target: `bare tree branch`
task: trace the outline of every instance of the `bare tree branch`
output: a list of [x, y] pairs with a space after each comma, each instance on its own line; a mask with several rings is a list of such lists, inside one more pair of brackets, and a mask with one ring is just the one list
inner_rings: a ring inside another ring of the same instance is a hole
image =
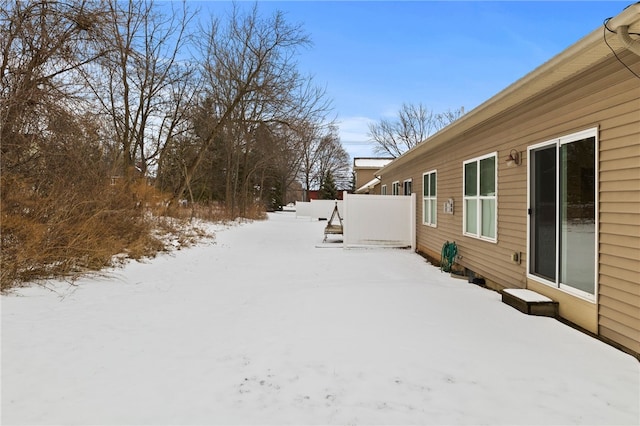
[[463, 108], [454, 111], [450, 110], [444, 113], [436, 113], [421, 104], [414, 105], [404, 103], [398, 112], [398, 117], [394, 121], [383, 119], [378, 123], [369, 123], [369, 137], [376, 144], [375, 149], [377, 153], [398, 157], [447, 125], [458, 119], [464, 112]]
[[247, 135], [251, 134], [252, 123], [284, 123], [291, 125], [305, 119], [322, 117], [328, 108], [324, 91], [313, 88], [308, 78], [299, 75], [294, 58], [300, 49], [310, 44], [310, 40], [299, 25], [291, 25], [286, 22], [282, 13], [278, 12], [267, 18], [260, 16], [256, 4], [252, 10], [244, 15], [236, 5], [227, 23], [212, 19], [209, 28], [203, 29], [199, 49], [202, 58], [203, 94], [201, 115], [209, 119], [208, 131], [200, 137], [197, 152], [187, 167], [181, 183], [174, 191], [174, 198], [180, 197], [215, 141], [224, 135], [224, 140], [233, 145], [227, 151], [227, 198], [236, 189], [235, 174], [229, 174], [239, 167], [238, 151], [247, 154]]

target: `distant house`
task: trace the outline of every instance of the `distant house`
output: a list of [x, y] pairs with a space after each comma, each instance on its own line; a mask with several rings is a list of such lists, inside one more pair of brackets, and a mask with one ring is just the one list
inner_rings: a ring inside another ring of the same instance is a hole
[[379, 185], [380, 180], [375, 173], [394, 159], [392, 158], [378, 158], [356, 157], [354, 159], [353, 170], [355, 177], [355, 192], [361, 194], [381, 194], [381, 189]]
[[408, 188], [417, 194], [417, 250], [426, 256], [439, 260], [443, 243], [454, 240], [459, 248], [456, 263], [470, 275], [483, 278], [494, 289], [527, 288], [558, 302], [560, 317], [637, 356], [640, 352], [640, 77], [640, 4], [636, 3], [595, 31], [378, 171], [380, 188], [390, 188], [398, 195]]

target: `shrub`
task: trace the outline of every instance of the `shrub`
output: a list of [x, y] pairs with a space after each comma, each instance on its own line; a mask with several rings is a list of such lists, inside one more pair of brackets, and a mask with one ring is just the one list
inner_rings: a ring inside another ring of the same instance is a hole
[[3, 291], [22, 282], [52, 277], [71, 276], [90, 270], [96, 270], [109, 265], [114, 254], [126, 251], [130, 257], [137, 258], [160, 250], [163, 246], [161, 242], [151, 236], [151, 223], [137, 203], [135, 193], [121, 188], [117, 189], [106, 183], [79, 191], [77, 187], [54, 183], [48, 192], [43, 194], [23, 180], [4, 174], [2, 178], [3, 197], [1, 203], [1, 255], [2, 270], [0, 282]]

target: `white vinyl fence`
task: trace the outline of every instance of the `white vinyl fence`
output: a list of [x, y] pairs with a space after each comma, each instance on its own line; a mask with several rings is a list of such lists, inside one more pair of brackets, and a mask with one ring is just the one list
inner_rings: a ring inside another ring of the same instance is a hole
[[296, 217], [309, 217], [312, 219], [329, 219], [333, 211], [337, 201], [338, 205], [338, 210], [342, 218], [343, 216], [343, 200], [311, 200], [310, 202], [300, 202], [296, 201]]
[[295, 208], [296, 218], [305, 217], [311, 217], [311, 203], [309, 202], [296, 201], [295, 204]]
[[352, 194], [344, 193], [344, 212], [342, 216], [344, 225], [343, 243], [345, 248], [352, 247], [380, 246], [391, 247], [410, 247], [415, 250], [416, 232], [416, 195], [406, 196]]

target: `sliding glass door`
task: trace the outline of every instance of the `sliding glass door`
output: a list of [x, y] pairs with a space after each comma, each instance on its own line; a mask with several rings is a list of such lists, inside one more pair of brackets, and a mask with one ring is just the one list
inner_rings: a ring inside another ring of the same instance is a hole
[[530, 166], [529, 171], [529, 216], [529, 274], [539, 278], [551, 285], [591, 298], [595, 296], [596, 264], [596, 128], [591, 130], [568, 136], [533, 147], [529, 151]]

